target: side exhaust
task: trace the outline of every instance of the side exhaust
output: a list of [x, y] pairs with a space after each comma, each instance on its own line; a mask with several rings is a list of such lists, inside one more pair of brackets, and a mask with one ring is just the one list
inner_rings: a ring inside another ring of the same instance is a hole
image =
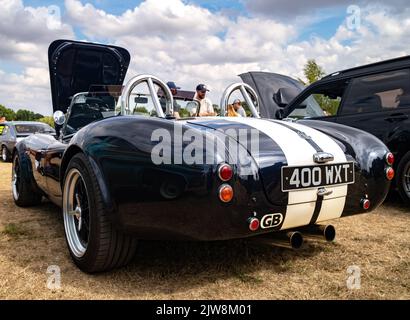
[[333, 225], [312, 225], [314, 226], [309, 226], [298, 230], [308, 239], [321, 240], [329, 242], [331, 242], [335, 239], [336, 235], [336, 231]]
[[272, 233], [267, 235], [251, 238], [256, 242], [274, 246], [282, 247], [290, 249], [300, 249], [304, 242], [302, 234], [298, 231], [292, 231], [290, 232], [284, 232]]

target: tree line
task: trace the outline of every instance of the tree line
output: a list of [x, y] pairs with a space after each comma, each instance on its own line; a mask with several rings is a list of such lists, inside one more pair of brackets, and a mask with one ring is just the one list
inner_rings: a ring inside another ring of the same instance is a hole
[[0, 120], [2, 119], [5, 121], [37, 121], [46, 123], [54, 127], [54, 123], [53, 118], [49, 116], [45, 117], [45, 116], [39, 113], [36, 113], [32, 111], [23, 109], [19, 109], [18, 111], [15, 111], [2, 105], [0, 105]]

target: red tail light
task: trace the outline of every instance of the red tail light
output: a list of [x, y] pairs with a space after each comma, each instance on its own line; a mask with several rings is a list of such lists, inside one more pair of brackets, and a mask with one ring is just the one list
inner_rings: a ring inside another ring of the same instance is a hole
[[259, 220], [257, 218], [253, 217], [248, 220], [249, 224], [249, 228], [251, 231], [255, 231], [259, 228], [260, 224]]
[[228, 181], [232, 178], [233, 174], [233, 170], [231, 166], [227, 164], [221, 164], [218, 169], [218, 174], [219, 178], [223, 181]]
[[226, 203], [231, 201], [233, 197], [234, 193], [232, 188], [231, 186], [227, 184], [223, 184], [219, 189], [219, 197], [221, 201]]
[[393, 179], [395, 175], [394, 169], [392, 167], [388, 167], [386, 170], [386, 178], [389, 180], [393, 180]]
[[370, 207], [371, 203], [369, 199], [364, 199], [361, 201], [363, 209], [368, 210]]
[[386, 154], [385, 159], [387, 164], [391, 166], [393, 165], [395, 159], [393, 154], [390, 152]]

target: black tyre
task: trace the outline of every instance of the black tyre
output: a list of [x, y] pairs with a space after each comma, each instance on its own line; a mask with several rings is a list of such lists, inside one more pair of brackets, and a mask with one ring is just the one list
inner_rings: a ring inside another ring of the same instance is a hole
[[12, 191], [13, 197], [15, 204], [21, 207], [25, 207], [37, 205], [41, 203], [42, 198], [42, 194], [39, 193], [38, 190], [34, 189], [30, 180], [29, 176], [32, 172], [23, 166], [17, 153], [16, 153], [13, 159], [12, 172]]
[[401, 160], [398, 166], [397, 171], [396, 182], [400, 196], [407, 205], [410, 205], [410, 152], [408, 152]]
[[1, 160], [4, 162], [9, 162], [10, 160], [10, 153], [7, 148], [7, 147], [3, 145], [1, 148]]
[[90, 273], [106, 271], [115, 268], [123, 266], [130, 262], [135, 254], [137, 242], [133, 236], [125, 234], [114, 228], [109, 219], [103, 203], [100, 189], [95, 175], [86, 157], [82, 154], [77, 154], [71, 160], [67, 168], [64, 181], [63, 192], [63, 208], [65, 235], [68, 247], [72, 258], [74, 262], [82, 271]]

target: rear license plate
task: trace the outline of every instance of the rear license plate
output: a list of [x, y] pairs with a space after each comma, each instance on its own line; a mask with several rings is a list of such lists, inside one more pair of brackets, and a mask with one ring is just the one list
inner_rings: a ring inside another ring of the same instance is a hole
[[354, 162], [345, 162], [347, 163], [342, 163], [322, 165], [291, 167], [282, 167], [282, 192], [295, 190], [316, 188], [326, 186], [334, 186], [354, 183]]

